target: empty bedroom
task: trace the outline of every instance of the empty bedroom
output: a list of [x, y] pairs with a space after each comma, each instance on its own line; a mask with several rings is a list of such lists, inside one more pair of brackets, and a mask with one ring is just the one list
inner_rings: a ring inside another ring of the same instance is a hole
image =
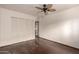
[[79, 4], [0, 4], [0, 54], [79, 54]]

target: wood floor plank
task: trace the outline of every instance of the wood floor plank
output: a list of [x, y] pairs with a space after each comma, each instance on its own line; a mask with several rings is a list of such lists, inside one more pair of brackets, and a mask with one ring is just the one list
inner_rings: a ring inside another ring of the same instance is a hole
[[[79, 54], [79, 49], [78, 49], [64, 45], [59, 43], [55, 42], [42, 38], [40, 38], [39, 42], [39, 46], [37, 49], [35, 46], [35, 40], [26, 41], [14, 44], [2, 47], [0, 47], [0, 54], [8, 54], [8, 53], [13, 54]], [[2, 52], [3, 52], [4, 53], [2, 53]]]

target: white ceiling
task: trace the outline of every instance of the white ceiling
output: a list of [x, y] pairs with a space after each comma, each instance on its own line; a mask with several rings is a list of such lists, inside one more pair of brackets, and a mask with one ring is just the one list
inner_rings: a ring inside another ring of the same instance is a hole
[[[37, 11], [39, 10], [34, 7], [38, 6], [42, 7], [42, 5], [38, 4], [0, 4], [0, 8], [1, 7], [9, 9], [20, 12], [24, 13], [35, 16], [36, 14], [37, 16], [36, 12], [39, 12]], [[76, 4], [54, 4], [53, 8], [57, 9], [56, 10], [55, 12], [59, 12], [67, 9], [70, 8], [77, 6], [79, 5]], [[53, 13], [54, 13], [54, 12], [53, 11]]]

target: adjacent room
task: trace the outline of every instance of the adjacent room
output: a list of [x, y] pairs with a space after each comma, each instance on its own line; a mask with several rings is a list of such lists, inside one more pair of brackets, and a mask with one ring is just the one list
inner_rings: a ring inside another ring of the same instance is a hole
[[0, 54], [78, 54], [79, 52], [79, 4], [0, 4]]

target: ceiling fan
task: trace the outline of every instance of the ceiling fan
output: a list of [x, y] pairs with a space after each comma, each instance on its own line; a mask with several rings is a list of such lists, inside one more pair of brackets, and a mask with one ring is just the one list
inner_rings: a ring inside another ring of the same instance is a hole
[[54, 6], [51, 4], [43, 4], [42, 6], [44, 7], [35, 7], [40, 10], [42, 10], [40, 11], [45, 13], [45, 15], [49, 12], [53, 12], [57, 10], [52, 8]]

